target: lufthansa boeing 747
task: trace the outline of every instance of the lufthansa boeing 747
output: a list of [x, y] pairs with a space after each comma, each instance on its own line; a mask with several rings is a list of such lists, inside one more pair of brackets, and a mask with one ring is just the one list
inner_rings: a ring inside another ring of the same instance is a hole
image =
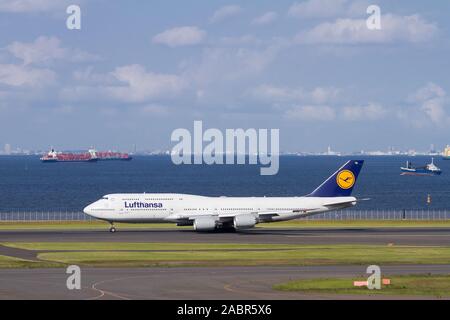
[[109, 222], [111, 226], [110, 231], [115, 232], [114, 222], [139, 223], [153, 223], [158, 222], [175, 223], [179, 226], [193, 226], [196, 231], [211, 231], [223, 228], [233, 228], [237, 230], [252, 228], [259, 223], [282, 221], [296, 219], [329, 211], [341, 209], [355, 205], [358, 200], [350, 195], [363, 164], [363, 160], [349, 160], [310, 194], [296, 197], [211, 197], [194, 195], [157, 193], [153, 194], [109, 194], [84, 208], [85, 213], [95, 218]]

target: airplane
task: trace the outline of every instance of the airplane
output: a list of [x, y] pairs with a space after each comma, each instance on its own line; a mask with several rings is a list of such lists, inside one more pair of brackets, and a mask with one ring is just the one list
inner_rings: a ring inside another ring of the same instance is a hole
[[252, 228], [259, 223], [263, 223], [292, 220], [329, 211], [342, 209], [356, 205], [359, 200], [351, 196], [352, 191], [364, 162], [363, 160], [349, 160], [313, 191], [305, 196], [287, 197], [213, 197], [196, 195], [163, 193], [141, 194], [109, 194], [84, 208], [84, 212], [93, 217], [111, 223], [110, 232], [116, 232], [114, 222], [139, 223], [174, 223], [178, 226], [193, 226], [196, 231], [211, 231], [223, 229], [229, 229], [240, 230]]

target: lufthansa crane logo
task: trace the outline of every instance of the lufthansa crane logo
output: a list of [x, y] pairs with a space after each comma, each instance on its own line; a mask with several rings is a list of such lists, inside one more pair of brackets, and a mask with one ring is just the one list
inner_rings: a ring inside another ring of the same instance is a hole
[[336, 179], [338, 184], [340, 188], [344, 189], [348, 189], [352, 187], [354, 185], [355, 181], [355, 178], [354, 173], [348, 170], [343, 170], [339, 172]]

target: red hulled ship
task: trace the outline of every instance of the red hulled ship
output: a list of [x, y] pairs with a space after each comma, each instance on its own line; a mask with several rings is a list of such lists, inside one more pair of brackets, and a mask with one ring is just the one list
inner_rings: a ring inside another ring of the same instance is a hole
[[42, 157], [39, 159], [43, 162], [47, 162], [45, 163], [52, 162], [94, 162], [98, 160], [93, 150], [89, 150], [88, 152], [82, 153], [70, 153], [56, 152], [53, 148], [52, 150]]
[[97, 152], [97, 151], [92, 149], [87, 152], [81, 153], [72, 153], [56, 152], [53, 148], [52, 150], [39, 159], [43, 162], [92, 162], [110, 160], [117, 160], [128, 161], [132, 159], [132, 158], [129, 154], [116, 152], [106, 151]]
[[132, 160], [132, 158], [128, 153], [124, 153], [107, 151], [99, 151], [101, 152], [96, 152], [97, 159], [101, 161], [106, 160], [118, 160], [127, 161]]

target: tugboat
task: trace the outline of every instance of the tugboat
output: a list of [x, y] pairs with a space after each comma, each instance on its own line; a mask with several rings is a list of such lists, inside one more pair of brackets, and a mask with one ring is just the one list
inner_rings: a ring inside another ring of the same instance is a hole
[[440, 175], [442, 171], [434, 163], [434, 159], [433, 157], [431, 163], [421, 167], [414, 167], [411, 162], [407, 161], [406, 163], [406, 167], [401, 167], [402, 175]]

